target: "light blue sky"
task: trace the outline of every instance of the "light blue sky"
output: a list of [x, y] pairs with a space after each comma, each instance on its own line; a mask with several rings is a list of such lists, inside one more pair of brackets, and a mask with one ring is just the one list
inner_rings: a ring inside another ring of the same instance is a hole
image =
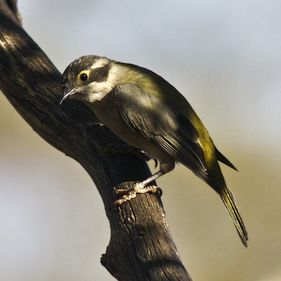
[[[61, 72], [74, 59], [82, 55], [95, 53], [119, 60], [138, 64], [151, 69], [163, 76], [185, 95], [204, 122], [218, 146], [239, 167], [240, 173], [236, 174], [224, 169], [230, 188], [235, 194], [250, 234], [249, 250], [243, 249], [232, 225], [216, 195], [184, 168], [179, 166], [171, 174], [160, 180], [160, 184], [164, 191], [163, 198], [170, 226], [180, 253], [195, 281], [239, 280], [256, 281], [280, 280], [281, 244], [280, 207], [281, 112], [280, 108], [281, 100], [281, 2], [276, 0], [228, 1], [147, 1], [112, 0], [94, 1], [60, 1], [27, 0], [19, 2], [24, 28], [41, 47]], [[88, 281], [93, 280], [106, 281], [113, 280], [99, 262], [99, 258], [105, 249], [109, 238], [109, 230], [100, 198], [91, 181], [79, 165], [41, 140], [21, 119], [1, 95], [0, 144], [0, 222], [0, 280], [19, 281], [79, 280]]]
[[281, 115], [279, 108], [281, 83], [279, 77], [281, 70], [281, 51], [280, 16], [281, 2], [275, 1], [111, 1], [44, 1], [20, 1], [25, 27], [62, 72], [70, 61], [81, 55], [95, 53], [119, 60], [127, 61], [148, 67], [159, 73], [176, 86], [192, 103], [214, 132], [222, 118], [227, 121], [220, 126], [230, 126], [239, 133], [243, 133], [246, 141], [252, 143], [253, 134], [264, 143], [272, 135], [272, 143], [281, 139], [281, 129], [277, 130]]

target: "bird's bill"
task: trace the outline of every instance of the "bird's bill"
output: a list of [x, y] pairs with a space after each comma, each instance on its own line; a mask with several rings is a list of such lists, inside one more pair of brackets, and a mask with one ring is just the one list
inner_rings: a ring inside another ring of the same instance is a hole
[[65, 99], [77, 93], [77, 89], [75, 88], [73, 88], [73, 89], [66, 93], [63, 97], [60, 102], [60, 106], [62, 104]]

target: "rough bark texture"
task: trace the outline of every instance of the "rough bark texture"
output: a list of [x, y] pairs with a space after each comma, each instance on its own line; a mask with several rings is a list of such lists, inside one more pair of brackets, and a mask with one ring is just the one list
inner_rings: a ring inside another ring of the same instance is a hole
[[122, 145], [121, 141], [114, 136], [107, 128], [88, 122], [96, 117], [80, 103], [66, 102], [62, 107], [58, 103], [62, 95], [60, 87], [61, 75], [48, 58], [22, 28], [17, 10], [16, 1], [0, 0], [0, 88], [13, 106], [38, 134], [52, 145], [77, 161], [87, 170], [96, 185], [103, 200], [107, 216], [109, 220], [111, 229], [111, 238], [105, 254], [101, 257], [101, 262], [116, 279], [124, 281], [144, 280], [191, 280], [180, 260], [177, 250], [168, 230], [161, 201], [157, 194], [142, 194], [118, 207], [113, 204], [116, 199], [114, 191], [117, 185], [123, 188], [131, 187], [133, 182], [145, 179], [150, 173], [145, 161], [133, 155], [118, 153], [106, 152], [108, 145]]

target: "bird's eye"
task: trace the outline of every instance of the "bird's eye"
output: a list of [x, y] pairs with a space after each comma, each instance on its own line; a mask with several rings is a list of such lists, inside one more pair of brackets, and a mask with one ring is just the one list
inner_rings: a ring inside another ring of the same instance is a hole
[[88, 80], [88, 75], [84, 72], [85, 73], [81, 73], [79, 76], [79, 79], [84, 82]]

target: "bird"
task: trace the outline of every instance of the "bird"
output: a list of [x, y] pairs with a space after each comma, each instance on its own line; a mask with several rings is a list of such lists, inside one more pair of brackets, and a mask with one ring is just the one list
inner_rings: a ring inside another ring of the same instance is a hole
[[227, 186], [219, 164], [220, 162], [235, 170], [236, 168], [216, 147], [207, 130], [190, 104], [178, 90], [162, 77], [149, 69], [133, 64], [116, 61], [102, 56], [92, 55], [86, 55], [75, 60], [67, 66], [62, 77], [63, 96], [60, 102], [61, 105], [65, 100], [77, 100], [83, 102], [95, 115], [100, 123], [108, 127], [111, 131], [128, 145], [133, 147], [159, 162], [159, 170], [143, 181], [136, 184], [134, 188], [134, 193], [145, 193], [149, 185], [161, 176], [173, 170], [176, 163], [181, 163], [209, 185], [220, 197], [230, 216], [244, 246], [247, 247], [248, 236], [247, 231], [232, 194]]

